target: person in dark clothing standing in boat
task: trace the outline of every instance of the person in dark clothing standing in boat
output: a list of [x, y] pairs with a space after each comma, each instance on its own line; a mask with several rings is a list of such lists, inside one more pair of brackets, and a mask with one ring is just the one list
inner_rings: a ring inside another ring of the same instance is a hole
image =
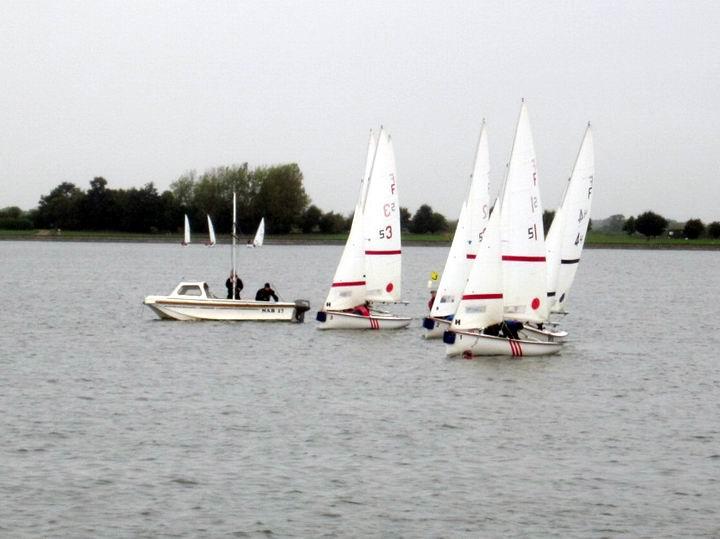
[[271, 296], [276, 303], [279, 299], [274, 290], [271, 288], [269, 283], [265, 283], [263, 288], [259, 289], [256, 294], [255, 301], [270, 301]]
[[233, 272], [231, 272], [230, 277], [226, 281], [227, 295], [227, 299], [233, 299], [233, 282], [235, 287], [235, 299], [240, 299], [240, 293], [243, 288], [243, 283], [241, 279]]

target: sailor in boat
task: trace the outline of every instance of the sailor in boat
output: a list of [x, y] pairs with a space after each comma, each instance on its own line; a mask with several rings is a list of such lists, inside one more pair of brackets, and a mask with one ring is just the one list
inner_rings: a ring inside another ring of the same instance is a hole
[[370, 317], [370, 305], [369, 301], [365, 301], [364, 303], [356, 306], [350, 309], [347, 309], [348, 312], [365, 317]]
[[435, 301], [436, 297], [436, 290], [432, 289], [431, 288], [430, 294], [431, 294], [430, 298], [428, 302], [428, 310], [431, 311]]
[[263, 288], [259, 289], [256, 294], [255, 299], [257, 301], [270, 301], [271, 296], [276, 303], [279, 299], [274, 290], [271, 288], [269, 283], [265, 283]]
[[235, 299], [240, 299], [240, 292], [243, 288], [243, 283], [241, 279], [237, 275], [235, 272], [231, 272], [229, 277], [226, 281], [227, 295], [227, 299], [233, 299], [233, 284], [235, 289]]
[[519, 331], [523, 329], [523, 323], [515, 320], [506, 320], [500, 323], [491, 325], [483, 329], [482, 333], [486, 335], [497, 336], [518, 340], [519, 338]]

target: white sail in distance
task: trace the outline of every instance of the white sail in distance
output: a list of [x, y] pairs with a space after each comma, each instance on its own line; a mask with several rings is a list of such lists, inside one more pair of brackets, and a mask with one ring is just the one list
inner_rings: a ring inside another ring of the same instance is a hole
[[212, 221], [209, 215], [207, 215], [208, 229], [209, 237], [209, 241], [208, 246], [214, 246], [216, 243], [216, 237]]

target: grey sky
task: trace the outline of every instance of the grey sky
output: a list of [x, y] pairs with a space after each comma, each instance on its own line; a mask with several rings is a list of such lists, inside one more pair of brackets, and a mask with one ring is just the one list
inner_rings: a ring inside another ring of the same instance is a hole
[[152, 180], [162, 191], [183, 172], [247, 161], [251, 166], [295, 161], [304, 172], [306, 191], [321, 209], [351, 212], [363, 166], [368, 129], [384, 124], [393, 136], [397, 158], [401, 204], [414, 210], [423, 202], [455, 219], [465, 191], [482, 118], [487, 118], [494, 193], [502, 180], [521, 97], [527, 100], [536, 144], [544, 207], [556, 207], [588, 119], [594, 126], [597, 171], [593, 216], [600, 219], [614, 213], [635, 214], [650, 208], [674, 219], [720, 220], [720, 103], [720, 5], [716, 2], [440, 2], [337, 1], [329, 2], [31, 2], [0, 2], [0, 206], [36, 207], [40, 197], [64, 180], [85, 188], [94, 176], [103, 175], [113, 188], [139, 186]]

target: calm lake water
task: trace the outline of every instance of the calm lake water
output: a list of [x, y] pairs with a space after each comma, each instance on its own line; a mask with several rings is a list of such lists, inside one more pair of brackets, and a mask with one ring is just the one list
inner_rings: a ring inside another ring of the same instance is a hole
[[0, 312], [0, 537], [417, 537], [506, 536], [637, 537], [720, 536], [720, 334], [717, 330], [720, 252], [586, 250], [569, 302], [564, 326], [572, 336], [561, 355], [534, 359], [447, 360], [442, 343], [422, 341], [420, 323], [428, 296], [425, 286], [430, 270], [441, 270], [447, 250], [439, 247], [409, 247], [404, 250], [404, 297], [412, 303], [397, 310], [419, 318], [409, 329], [395, 332], [322, 332], [315, 329], [314, 313], [324, 299], [342, 248], [338, 246], [271, 246], [238, 252], [246, 296], [270, 280], [284, 299], [309, 298], [313, 308], [305, 324], [239, 323], [191, 323], [160, 321], [141, 302], [145, 295], [169, 293], [180, 279], [205, 279], [216, 292], [223, 293], [230, 258], [228, 246], [23, 242], [0, 242], [3, 308]]

